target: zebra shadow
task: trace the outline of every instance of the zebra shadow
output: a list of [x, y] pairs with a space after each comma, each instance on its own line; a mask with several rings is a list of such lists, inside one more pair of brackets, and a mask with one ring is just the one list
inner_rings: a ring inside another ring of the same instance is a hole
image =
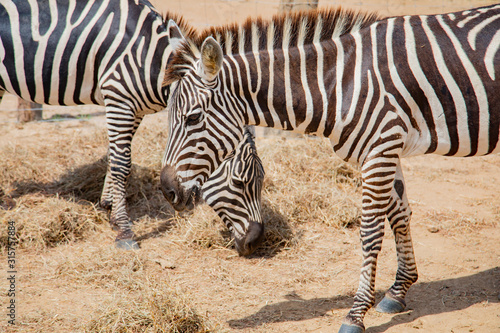
[[[418, 283], [411, 287], [406, 298], [407, 307], [404, 312], [397, 314], [387, 314], [387, 322], [376, 326], [368, 327], [365, 333], [381, 333], [394, 326], [412, 322], [419, 318], [427, 316], [446, 313], [465, 309], [476, 304], [499, 303], [500, 267], [496, 267], [467, 276], [436, 281]], [[329, 315], [330, 311], [340, 309], [348, 310], [352, 305], [353, 299], [352, 295], [340, 295], [328, 298], [303, 299], [298, 295], [294, 293], [285, 296], [285, 301], [262, 307], [258, 312], [243, 318], [228, 321], [229, 326], [234, 329], [243, 329], [254, 328], [265, 324], [296, 321], [302, 321]], [[385, 293], [379, 290], [376, 294], [377, 301], [381, 300]], [[375, 310], [371, 308], [367, 316]], [[340, 321], [336, 324], [341, 325]]]

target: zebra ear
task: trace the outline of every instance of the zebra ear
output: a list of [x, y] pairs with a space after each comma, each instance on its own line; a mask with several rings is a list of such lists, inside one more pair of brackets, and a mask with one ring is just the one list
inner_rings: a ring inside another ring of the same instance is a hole
[[221, 69], [223, 56], [222, 50], [218, 42], [212, 37], [207, 37], [203, 43], [201, 49], [201, 67], [199, 71], [200, 76], [207, 81], [211, 81], [215, 79]]
[[171, 19], [170, 19], [167, 26], [167, 32], [169, 39], [169, 43], [173, 50], [177, 50], [180, 45], [186, 40], [177, 24]]

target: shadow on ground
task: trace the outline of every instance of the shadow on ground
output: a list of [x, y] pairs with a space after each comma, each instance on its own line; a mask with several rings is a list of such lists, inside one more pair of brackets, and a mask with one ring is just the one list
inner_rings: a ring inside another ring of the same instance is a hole
[[[405, 312], [393, 315], [387, 315], [388, 322], [381, 325], [367, 328], [365, 333], [381, 333], [393, 326], [412, 322], [421, 317], [461, 310], [482, 302], [496, 303], [500, 302], [499, 298], [498, 281], [500, 281], [500, 267], [497, 267], [468, 276], [438, 281], [419, 283], [411, 287], [407, 297], [407, 308]], [[286, 301], [264, 306], [258, 312], [243, 318], [227, 321], [230, 327], [236, 329], [243, 329], [254, 328], [264, 324], [306, 320], [323, 316], [333, 309], [345, 309], [346, 313], [352, 304], [353, 297], [342, 295], [329, 298], [323, 298], [303, 299], [296, 294], [286, 295]], [[377, 300], [380, 301], [383, 296], [384, 292], [377, 292]], [[490, 281], [497, 281], [496, 285]]]
[[[107, 160], [105, 155], [94, 162], [69, 170], [60, 177], [52, 182], [38, 182], [35, 180], [26, 180], [13, 183], [15, 189], [10, 195], [11, 198], [15, 199], [27, 194], [40, 194], [49, 196], [56, 195], [62, 198], [76, 202], [89, 202], [99, 206], [100, 198], [103, 186], [107, 168]], [[127, 183], [127, 201], [129, 209], [129, 213], [132, 220], [145, 216], [166, 219], [173, 217], [173, 211], [163, 197], [159, 187], [159, 170], [154, 170], [133, 164], [131, 174]]]

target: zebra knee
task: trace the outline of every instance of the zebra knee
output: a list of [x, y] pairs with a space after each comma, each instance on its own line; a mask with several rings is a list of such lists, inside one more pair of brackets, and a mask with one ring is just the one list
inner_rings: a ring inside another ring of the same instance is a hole
[[244, 237], [240, 238], [235, 237], [235, 243], [236, 249], [241, 256], [247, 256], [251, 254], [255, 251], [262, 241], [264, 237], [264, 228], [263, 224], [252, 221], [250, 221], [248, 228]]

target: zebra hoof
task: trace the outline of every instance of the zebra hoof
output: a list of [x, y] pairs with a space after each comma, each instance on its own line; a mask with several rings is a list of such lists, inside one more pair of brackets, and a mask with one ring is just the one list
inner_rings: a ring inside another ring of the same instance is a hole
[[365, 331], [366, 330], [362, 327], [354, 325], [342, 324], [339, 330], [339, 333], [364, 333]]
[[394, 299], [386, 295], [376, 308], [376, 311], [383, 313], [398, 313], [403, 312], [406, 306], [404, 299], [402, 302]]
[[135, 240], [131, 239], [121, 239], [119, 240], [115, 240], [115, 244], [116, 248], [123, 250], [128, 250], [126, 251], [135, 250], [139, 250], [140, 248], [138, 244]]
[[120, 227], [115, 223], [112, 221], [110, 221], [109, 224], [112, 230], [115, 231], [120, 231]]

